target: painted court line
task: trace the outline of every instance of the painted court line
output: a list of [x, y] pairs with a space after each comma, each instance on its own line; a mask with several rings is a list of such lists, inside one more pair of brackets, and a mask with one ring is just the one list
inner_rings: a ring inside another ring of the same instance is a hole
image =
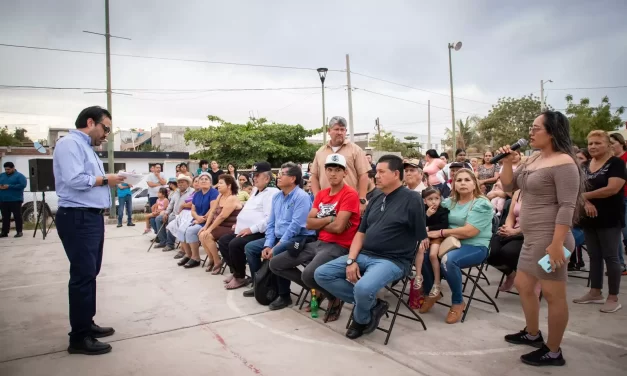
[[[45, 283], [17, 286], [9, 287], [0, 289], [0, 292], [14, 290], [30, 288], [34, 287], [38, 287], [54, 285], [59, 284], [67, 284], [69, 279], [64, 279], [66, 280]], [[171, 267], [166, 269], [157, 269], [146, 271], [137, 272], [125, 274], [117, 275], [110, 275], [98, 277], [98, 281], [115, 278], [123, 278], [123, 277], [139, 275], [153, 273], [167, 270], [171, 270]]]

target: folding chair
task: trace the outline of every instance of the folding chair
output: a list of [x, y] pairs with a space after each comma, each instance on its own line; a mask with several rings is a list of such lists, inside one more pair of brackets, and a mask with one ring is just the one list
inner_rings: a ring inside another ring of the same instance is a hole
[[[589, 270], [578, 270], [580, 271], [575, 271], [569, 272], [568, 277], [570, 278], [585, 279], [587, 280], [587, 284], [586, 288], [590, 286], [590, 274]], [[583, 244], [579, 246], [576, 246], [575, 252], [578, 254], [582, 254], [583, 250], [587, 251], [585, 244]], [[570, 274], [573, 273], [587, 273], [587, 277], [575, 274]]]
[[[409, 283], [410, 283], [413, 272], [412, 268], [410, 268], [408, 273], [399, 281], [395, 281], [391, 286], [385, 286], [386, 290], [395, 296], [397, 300], [395, 309], [393, 310], [388, 309], [385, 314], [389, 319], [389, 313], [392, 313], [392, 319], [388, 328], [386, 329], [379, 327], [375, 328], [387, 334], [384, 342], [384, 346], [388, 344], [391, 335], [397, 318], [399, 316], [414, 321], [419, 322], [422, 326], [424, 330], [427, 330], [425, 323], [416, 311], [410, 308], [408, 303], [404, 299], [405, 295], [409, 300], [409, 294], [405, 292]], [[401, 304], [412, 313], [413, 317], [399, 312]], [[353, 319], [353, 315], [355, 307], [354, 304], [346, 327], [348, 329]], [[402, 287], [398, 290], [393, 287], [399, 283], [402, 283]], [[416, 254], [420, 243], [418, 244], [412, 260], [415, 260]]]

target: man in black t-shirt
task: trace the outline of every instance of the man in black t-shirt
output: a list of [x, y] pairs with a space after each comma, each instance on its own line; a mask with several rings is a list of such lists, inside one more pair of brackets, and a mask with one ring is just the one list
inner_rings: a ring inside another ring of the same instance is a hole
[[378, 160], [376, 183], [382, 194], [375, 195], [369, 203], [350, 248], [349, 254], [338, 258], [317, 268], [314, 275], [316, 282], [323, 288], [343, 301], [355, 304], [353, 320], [345, 335], [349, 338], [355, 339], [376, 329], [383, 314], [387, 311], [388, 303], [376, 298], [376, 293], [390, 283], [401, 279], [410, 272], [418, 244], [427, 237], [423, 203], [419, 194], [403, 186], [403, 161], [399, 156], [385, 155]]

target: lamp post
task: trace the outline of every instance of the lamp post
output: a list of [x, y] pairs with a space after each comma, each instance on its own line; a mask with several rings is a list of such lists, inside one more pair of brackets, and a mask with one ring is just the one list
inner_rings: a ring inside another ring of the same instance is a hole
[[317, 71], [319, 74], [320, 79], [322, 87], [322, 108], [323, 130], [323, 144], [326, 144], [327, 128], [325, 110], [325, 95], [324, 86], [325, 80], [328, 70], [327, 68], [318, 68]]
[[541, 100], [541, 112], [543, 112], [546, 108], [544, 92], [544, 84], [547, 83], [552, 83], [553, 81], [549, 79], [550, 80], [541, 80], [541, 94], [540, 92]]
[[459, 51], [462, 46], [462, 41], [457, 41], [459, 42], [449, 43], [448, 46], [449, 63], [450, 85], [451, 108], [452, 124], [452, 130], [453, 152], [457, 148], [455, 127], [456, 129], [455, 120], [454, 107], [453, 84], [452, 63], [451, 54], [451, 50]]

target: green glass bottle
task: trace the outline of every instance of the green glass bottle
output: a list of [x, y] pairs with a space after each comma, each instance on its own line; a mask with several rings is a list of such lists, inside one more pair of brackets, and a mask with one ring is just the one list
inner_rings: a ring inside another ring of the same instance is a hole
[[319, 307], [315, 289], [312, 289], [311, 292], [310, 311], [312, 319], [313, 318], [318, 318], [318, 311]]

